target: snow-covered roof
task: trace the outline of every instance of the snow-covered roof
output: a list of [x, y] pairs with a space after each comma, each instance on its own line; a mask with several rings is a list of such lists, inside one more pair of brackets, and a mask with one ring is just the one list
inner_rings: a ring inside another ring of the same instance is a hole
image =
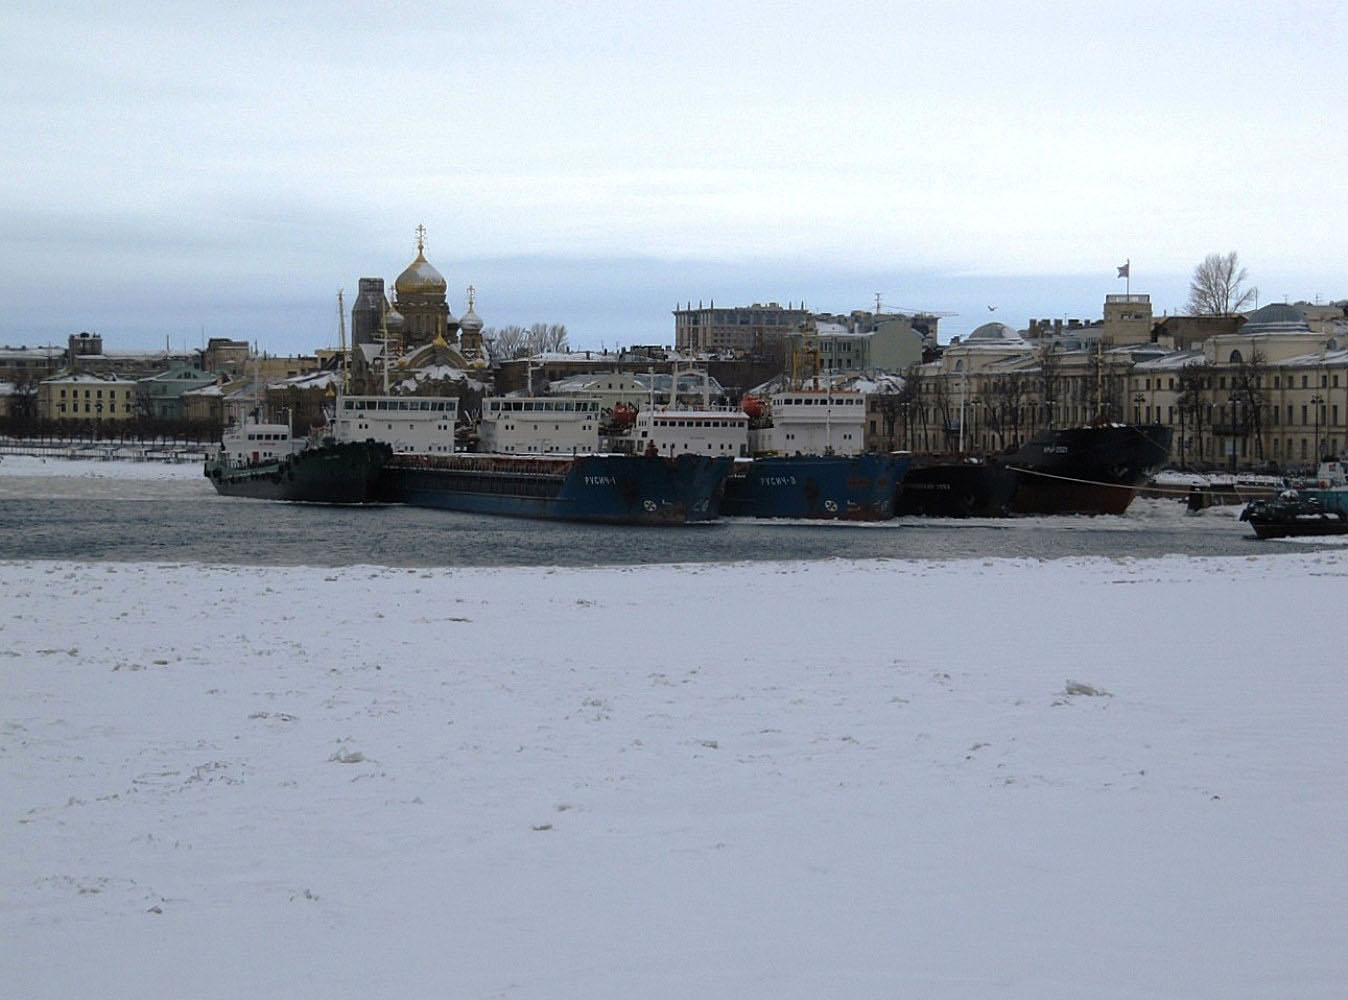
[[[860, 391], [864, 393], [897, 391], [904, 383], [902, 376], [886, 373], [868, 374], [856, 371], [823, 373], [816, 379], [813, 375], [804, 381], [811, 390], [818, 384], [819, 389]], [[786, 375], [780, 375], [748, 390], [748, 395], [765, 396], [792, 388]]]
[[1288, 358], [1278, 363], [1276, 367], [1319, 367], [1348, 365], [1348, 348], [1330, 351], [1311, 353]]
[[134, 385], [136, 380], [117, 377], [103, 377], [88, 373], [78, 372], [54, 376], [41, 380], [45, 383], [55, 383], [68, 384], [73, 383], [104, 384], [127, 384]]
[[268, 389], [292, 388], [301, 389], [326, 389], [330, 387], [335, 388], [340, 384], [340, 375], [336, 371], [326, 371], [310, 372], [288, 377], [278, 382], [268, 382]]
[[1174, 371], [1203, 361], [1204, 355], [1202, 349], [1191, 349], [1187, 350], [1170, 352], [1162, 356], [1139, 362], [1136, 367], [1140, 370], [1151, 371]]
[[52, 345], [29, 347], [24, 345], [19, 347], [5, 346], [0, 346], [0, 357], [15, 359], [21, 358], [28, 359], [45, 359], [66, 354], [66, 348], [62, 346]]
[[399, 378], [394, 387], [397, 392], [408, 394], [415, 392], [419, 386], [427, 382], [442, 381], [462, 381], [469, 388], [485, 392], [487, 386], [478, 380], [470, 373], [456, 367], [445, 365], [431, 365], [400, 374]]
[[817, 322], [815, 326], [815, 334], [823, 336], [842, 336], [854, 334], [844, 323], [828, 321]]

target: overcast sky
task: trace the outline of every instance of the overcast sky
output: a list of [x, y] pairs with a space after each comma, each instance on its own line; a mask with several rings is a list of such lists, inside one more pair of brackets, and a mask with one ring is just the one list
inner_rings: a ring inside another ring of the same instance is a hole
[[336, 293], [371, 275], [391, 280], [415, 257], [414, 227], [427, 226], [427, 257], [449, 280], [451, 311], [460, 314], [471, 282], [486, 324], [565, 322], [577, 347], [672, 341], [675, 303], [801, 302], [829, 312], [884, 305], [950, 311], [942, 339], [994, 318], [1018, 327], [1034, 316], [1099, 317], [1104, 294], [1125, 290], [1115, 267], [1131, 259], [1133, 292], [1150, 292], [1157, 313], [1183, 307], [1190, 270], [1208, 252], [1238, 250], [1263, 301], [1348, 297], [1346, 6], [1340, 2], [699, 3], [597, 2], [583, 3], [132, 3], [9, 3], [0, 15], [0, 293], [0, 342], [18, 346], [98, 330], [109, 347], [199, 344], [204, 336], [244, 337], [275, 353], [336, 344]]

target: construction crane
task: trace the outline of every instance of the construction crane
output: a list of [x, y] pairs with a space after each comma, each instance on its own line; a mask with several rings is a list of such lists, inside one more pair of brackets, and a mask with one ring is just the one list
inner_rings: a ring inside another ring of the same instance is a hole
[[[955, 312], [925, 309], [903, 306], [890, 306], [890, 312], [910, 316], [929, 316], [941, 318], [958, 316], [959, 314]], [[875, 314], [881, 314], [885, 313], [882, 303], [883, 295], [879, 292], [875, 292]]]

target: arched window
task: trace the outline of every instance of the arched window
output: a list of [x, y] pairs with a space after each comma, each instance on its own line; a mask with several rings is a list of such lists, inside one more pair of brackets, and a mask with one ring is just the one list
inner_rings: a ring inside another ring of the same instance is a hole
[[1230, 363], [1235, 364], [1240, 364], [1243, 360], [1241, 353], [1238, 349], [1233, 349], [1229, 359]]
[[964, 369], [964, 359], [958, 359], [955, 363], [955, 368], [953, 369], [957, 372], [962, 372]]

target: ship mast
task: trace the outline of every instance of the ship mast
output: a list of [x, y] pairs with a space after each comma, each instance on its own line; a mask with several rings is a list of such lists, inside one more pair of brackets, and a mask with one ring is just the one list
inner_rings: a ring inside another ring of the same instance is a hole
[[382, 363], [383, 395], [387, 397], [389, 393], [389, 336], [387, 326], [387, 315], [388, 309], [387, 302], [381, 302], [381, 328], [382, 342], [381, 357]]
[[343, 294], [344, 290], [339, 289], [337, 296], [337, 307], [339, 334], [339, 381], [340, 389], [344, 392], [348, 389], [349, 373], [349, 362], [346, 345], [346, 333]]

